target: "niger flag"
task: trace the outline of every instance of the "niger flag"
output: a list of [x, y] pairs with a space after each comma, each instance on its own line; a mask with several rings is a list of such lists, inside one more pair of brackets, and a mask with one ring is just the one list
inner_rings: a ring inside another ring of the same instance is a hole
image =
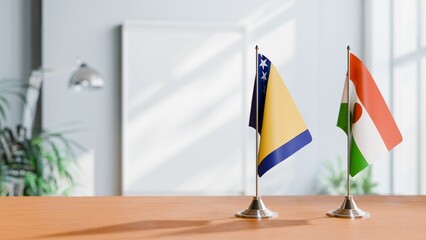
[[[345, 85], [340, 108], [337, 125], [339, 127], [347, 133], [347, 108], [350, 107], [351, 117], [350, 121], [352, 134], [350, 150], [350, 171], [351, 177], [355, 175], [378, 159], [383, 154], [388, 152], [402, 141], [402, 136], [377, 86], [368, 70], [358, 57], [351, 53], [350, 56], [350, 68], [349, 79], [346, 77]], [[347, 100], [347, 84], [349, 84], [349, 104]]]

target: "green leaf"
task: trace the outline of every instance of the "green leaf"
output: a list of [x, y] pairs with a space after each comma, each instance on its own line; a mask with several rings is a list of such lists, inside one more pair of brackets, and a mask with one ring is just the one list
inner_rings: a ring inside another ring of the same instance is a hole
[[27, 173], [25, 176], [25, 180], [26, 186], [30, 192], [29, 194], [32, 195], [32, 194], [37, 192], [37, 176], [32, 173]]
[[15, 91], [11, 91], [7, 93], [9, 93], [9, 94], [17, 97], [24, 103], [26, 104], [27, 102], [25, 94], [24, 94], [20, 92]]
[[7, 120], [7, 117], [4, 109], [0, 104], [0, 111], [1, 119], [3, 120]]

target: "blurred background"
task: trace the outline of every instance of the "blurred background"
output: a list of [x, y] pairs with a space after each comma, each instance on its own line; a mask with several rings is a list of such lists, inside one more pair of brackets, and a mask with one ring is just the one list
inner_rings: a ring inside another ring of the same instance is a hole
[[[252, 195], [254, 191], [254, 130], [247, 126], [255, 69], [255, 44], [271, 60], [280, 73], [308, 126], [313, 138], [312, 143], [272, 169], [260, 179], [260, 194], [268, 195], [344, 194], [346, 160], [346, 136], [336, 125], [346, 70], [346, 48], [349, 44], [352, 50], [367, 65], [393, 114], [405, 140], [392, 151], [353, 179], [353, 188], [356, 194], [426, 194], [426, 165], [425, 161], [426, 123], [426, 1], [422, 0], [298, 0], [234, 0], [230, 1], [162, 0], [0, 0], [0, 96], [2, 117], [1, 184], [3, 195]], [[105, 85], [99, 89], [75, 91], [70, 85], [76, 59], [83, 61], [102, 77]], [[33, 115], [34, 125], [28, 129], [16, 127], [25, 123], [26, 110]], [[29, 79], [36, 74], [42, 86], [36, 87]], [[19, 133], [23, 129], [34, 134]]]

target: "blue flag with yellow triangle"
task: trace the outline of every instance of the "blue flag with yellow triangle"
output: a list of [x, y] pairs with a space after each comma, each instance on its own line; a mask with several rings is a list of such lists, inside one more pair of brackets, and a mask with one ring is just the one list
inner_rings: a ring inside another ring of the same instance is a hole
[[[258, 164], [258, 173], [260, 177], [270, 169], [290, 156], [312, 141], [312, 137], [287, 88], [276, 69], [269, 59], [262, 54], [258, 54], [258, 88], [258, 131], [261, 136], [260, 140]], [[256, 128], [256, 103], [255, 88], [254, 88], [249, 122], [249, 126]]]

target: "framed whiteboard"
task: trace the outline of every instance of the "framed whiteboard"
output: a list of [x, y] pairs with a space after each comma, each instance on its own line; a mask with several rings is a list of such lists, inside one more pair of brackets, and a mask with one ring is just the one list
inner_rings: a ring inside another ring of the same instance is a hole
[[242, 194], [244, 187], [244, 154], [245, 150], [244, 131], [247, 127], [247, 97], [244, 93], [246, 77], [245, 34], [244, 28], [226, 25], [184, 23], [136, 22], [124, 22], [122, 29], [122, 188], [122, 195], [213, 195]]

